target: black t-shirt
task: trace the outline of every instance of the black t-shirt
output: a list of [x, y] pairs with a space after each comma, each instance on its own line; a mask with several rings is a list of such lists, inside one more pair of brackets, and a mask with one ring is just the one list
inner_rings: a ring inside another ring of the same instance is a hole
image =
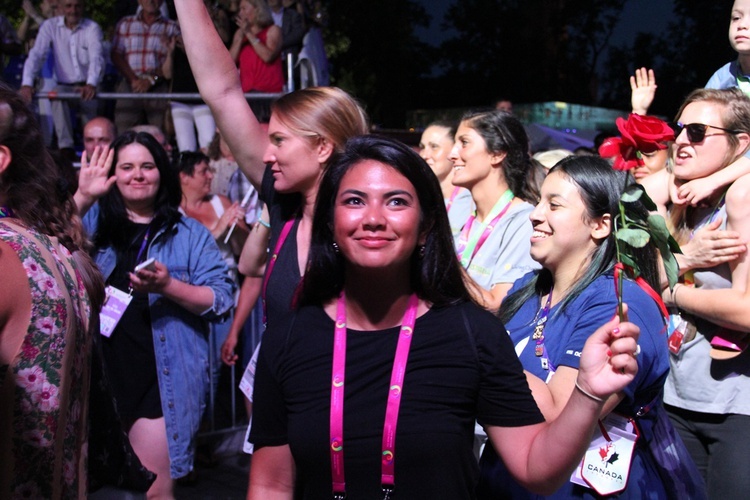
[[[131, 301], [110, 337], [102, 339], [102, 346], [105, 362], [120, 415], [127, 428], [140, 418], [160, 418], [162, 414], [150, 313], [148, 293], [133, 291]], [[127, 221], [122, 228], [125, 241], [131, 241], [130, 245], [120, 253], [117, 263], [107, 283], [123, 291], [128, 291], [130, 284], [129, 272], [133, 272], [136, 265], [145, 260], [147, 256], [145, 251], [139, 256], [141, 246], [148, 230], [148, 224], [138, 224]], [[154, 238], [152, 233], [148, 239]]]
[[[404, 381], [395, 448], [395, 498], [473, 498], [477, 477], [477, 464], [472, 451], [475, 418], [482, 424], [510, 427], [539, 423], [544, 420], [532, 397], [519, 361], [503, 325], [496, 317], [472, 304], [432, 309], [417, 319]], [[289, 444], [296, 464], [298, 498], [330, 498], [332, 488], [329, 449], [330, 388], [334, 323], [320, 307], [306, 307], [298, 311], [286, 330], [270, 327], [264, 337], [256, 371], [253, 424], [250, 439], [257, 448]], [[347, 341], [344, 419], [345, 467], [348, 499], [380, 498], [380, 452], [387, 394], [399, 331], [398, 327], [380, 331], [348, 331]]]
[[[271, 229], [269, 245], [269, 252], [273, 253], [285, 222], [291, 219], [297, 219], [286, 239], [279, 254], [268, 282], [266, 297], [267, 319], [268, 326], [277, 322], [282, 329], [287, 324], [292, 312], [295, 292], [301, 280], [298, 261], [297, 232], [299, 220], [299, 208], [301, 204], [301, 198], [299, 194], [281, 194], [276, 192], [273, 187], [274, 180], [271, 171], [267, 168], [264, 175], [259, 196], [262, 201], [268, 205]], [[268, 272], [268, 264], [265, 271]]]

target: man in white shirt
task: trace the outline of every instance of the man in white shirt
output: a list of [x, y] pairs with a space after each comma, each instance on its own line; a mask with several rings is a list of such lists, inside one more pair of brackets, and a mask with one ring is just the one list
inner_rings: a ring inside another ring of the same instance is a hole
[[[37, 38], [24, 66], [22, 84], [19, 92], [28, 102], [32, 100], [34, 79], [38, 74], [50, 51], [54, 53], [54, 71], [58, 83], [54, 91], [61, 93], [77, 92], [81, 95], [80, 108], [84, 124], [96, 115], [97, 103], [95, 99], [96, 89], [102, 77], [105, 62], [102, 41], [102, 32], [100, 26], [92, 20], [83, 17], [84, 0], [61, 0], [63, 15], [51, 18], [41, 24]], [[70, 105], [75, 101], [55, 100], [51, 104], [59, 149], [74, 148], [73, 126], [70, 113]]]

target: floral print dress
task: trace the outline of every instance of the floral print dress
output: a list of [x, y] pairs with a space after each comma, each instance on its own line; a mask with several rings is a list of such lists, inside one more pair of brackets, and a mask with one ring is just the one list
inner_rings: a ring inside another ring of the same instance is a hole
[[[54, 239], [23, 226], [13, 219], [0, 219], [0, 237], [17, 255], [26, 273], [31, 294], [31, 318], [25, 331], [8, 331], [0, 340], [7, 352], [17, 352], [13, 358], [0, 360], [0, 498], [86, 498], [88, 399], [90, 372], [91, 339], [88, 333], [90, 306], [83, 284], [69, 252]], [[6, 282], [1, 293], [11, 293]]]

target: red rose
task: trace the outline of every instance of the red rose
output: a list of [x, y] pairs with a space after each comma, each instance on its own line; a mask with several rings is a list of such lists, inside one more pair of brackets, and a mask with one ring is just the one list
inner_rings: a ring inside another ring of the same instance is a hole
[[599, 149], [599, 155], [603, 158], [614, 158], [613, 169], [618, 170], [629, 170], [643, 164], [641, 159], [638, 157], [637, 150], [633, 144], [628, 142], [625, 137], [622, 138], [612, 137], [604, 140]]
[[666, 143], [675, 139], [673, 130], [667, 123], [653, 116], [643, 116], [636, 114], [630, 114], [627, 120], [620, 118], [616, 121], [618, 129], [622, 135], [623, 141], [632, 145], [639, 151], [650, 152], [658, 149], [662, 150], [667, 148]]

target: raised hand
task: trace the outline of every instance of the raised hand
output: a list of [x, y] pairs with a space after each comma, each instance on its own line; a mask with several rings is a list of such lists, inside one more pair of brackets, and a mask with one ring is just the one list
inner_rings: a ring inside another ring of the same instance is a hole
[[96, 146], [91, 158], [87, 159], [86, 151], [82, 154], [78, 188], [74, 197], [80, 213], [82, 215], [101, 197], [109, 191], [116, 181], [116, 176], [108, 176], [113, 162], [114, 151], [107, 147]]
[[643, 67], [636, 70], [634, 75], [630, 77], [631, 95], [631, 100], [632, 112], [641, 115], [646, 115], [650, 106], [654, 99], [657, 86], [656, 83], [654, 71]]

